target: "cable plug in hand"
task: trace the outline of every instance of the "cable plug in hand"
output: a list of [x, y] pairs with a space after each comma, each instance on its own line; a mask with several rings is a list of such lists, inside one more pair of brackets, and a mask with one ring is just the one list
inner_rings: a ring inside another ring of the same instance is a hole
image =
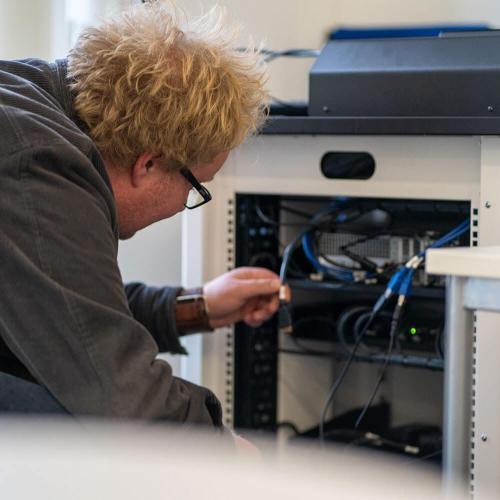
[[249, 267], [240, 267], [226, 273], [211, 281], [204, 286], [204, 294], [210, 323], [213, 328], [227, 326], [238, 321], [243, 321], [251, 327], [257, 327], [272, 317], [279, 308], [279, 298], [278, 294], [281, 284], [278, 276], [273, 272], [265, 268]]

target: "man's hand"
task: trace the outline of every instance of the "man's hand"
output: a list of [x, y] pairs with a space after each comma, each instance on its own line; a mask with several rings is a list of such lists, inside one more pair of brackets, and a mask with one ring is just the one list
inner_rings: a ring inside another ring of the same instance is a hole
[[211, 327], [216, 328], [229, 325], [242, 320], [250, 326], [257, 327], [267, 320], [277, 311], [279, 304], [278, 292], [280, 285], [279, 277], [269, 269], [252, 267], [240, 267], [226, 273], [211, 281], [204, 286], [204, 294], [207, 306]]

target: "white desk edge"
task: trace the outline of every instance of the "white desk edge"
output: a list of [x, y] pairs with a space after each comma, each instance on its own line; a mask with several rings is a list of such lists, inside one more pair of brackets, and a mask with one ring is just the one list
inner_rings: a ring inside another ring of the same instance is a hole
[[455, 248], [433, 249], [428, 251], [426, 257], [426, 272], [432, 274], [492, 279], [500, 279], [500, 246], [466, 247]]

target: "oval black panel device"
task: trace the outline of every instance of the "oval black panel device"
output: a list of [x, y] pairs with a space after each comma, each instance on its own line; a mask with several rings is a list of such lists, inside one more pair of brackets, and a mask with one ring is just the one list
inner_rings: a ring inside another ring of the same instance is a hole
[[322, 173], [326, 178], [333, 179], [365, 180], [371, 178], [375, 171], [375, 161], [372, 155], [366, 152], [328, 152], [322, 157], [320, 165]]

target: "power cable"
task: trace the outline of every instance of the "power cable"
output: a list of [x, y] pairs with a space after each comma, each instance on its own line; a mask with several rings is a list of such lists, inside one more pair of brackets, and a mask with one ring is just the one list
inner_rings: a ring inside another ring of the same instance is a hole
[[368, 401], [365, 405], [363, 409], [357, 419], [355, 423], [354, 428], [356, 430], [365, 416], [373, 401], [376, 395], [383, 380], [391, 357], [394, 344], [394, 339], [396, 335], [399, 324], [401, 313], [401, 308], [397, 308], [394, 315], [392, 320], [390, 333], [389, 346], [385, 357], [385, 361], [380, 373], [377, 381]]
[[355, 357], [357, 350], [366, 331], [379, 311], [374, 309], [361, 334], [357, 340], [348, 359], [344, 365], [341, 372], [333, 384], [328, 394], [321, 412], [319, 428], [319, 436], [320, 442], [324, 443], [324, 429], [327, 412], [347, 373]]

